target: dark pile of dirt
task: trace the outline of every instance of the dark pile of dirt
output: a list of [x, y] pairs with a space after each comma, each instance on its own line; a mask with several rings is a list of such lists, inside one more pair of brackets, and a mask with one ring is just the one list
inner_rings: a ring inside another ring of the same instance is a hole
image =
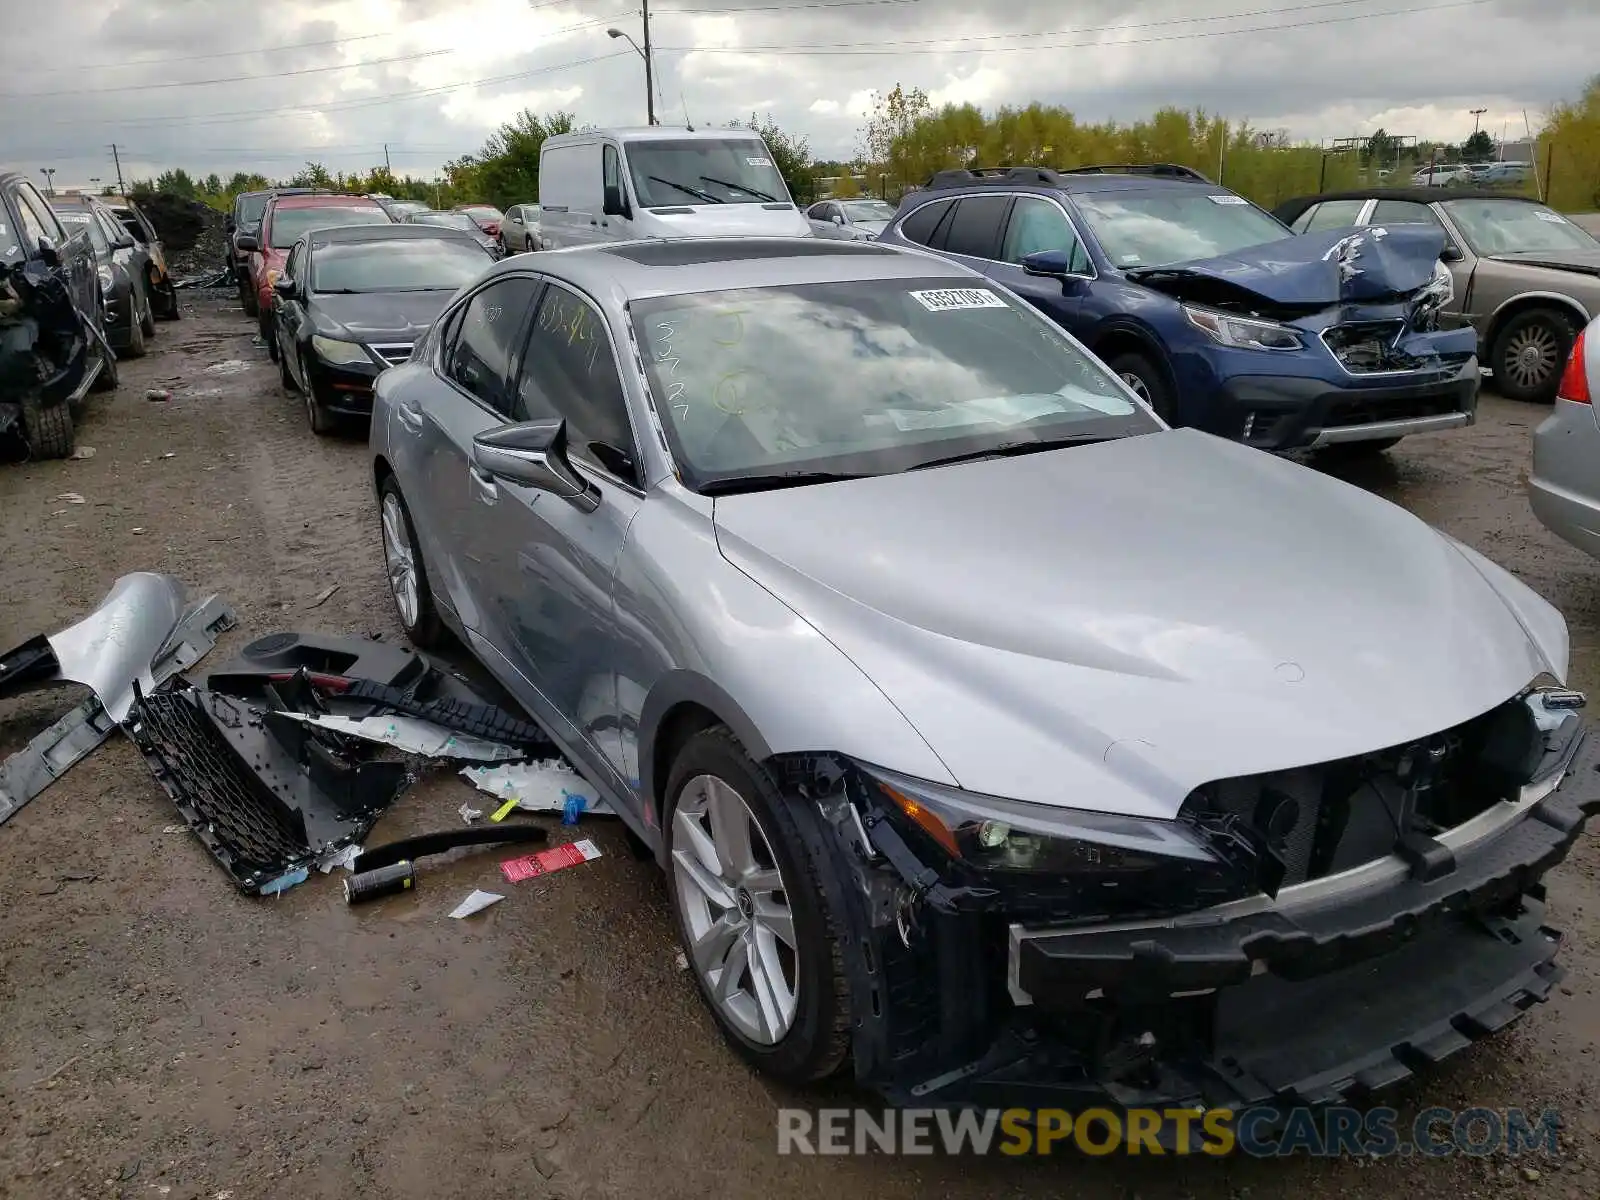
[[159, 193], [139, 201], [142, 208], [156, 229], [166, 254], [169, 267], [175, 277], [180, 278], [216, 270], [222, 265], [224, 256], [223, 214], [201, 202], [169, 193]]

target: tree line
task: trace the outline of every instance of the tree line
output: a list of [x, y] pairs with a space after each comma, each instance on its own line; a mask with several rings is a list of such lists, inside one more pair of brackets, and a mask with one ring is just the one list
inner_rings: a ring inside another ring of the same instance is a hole
[[[1383, 130], [1334, 151], [1198, 110], [1164, 107], [1147, 119], [1128, 123], [1080, 121], [1067, 107], [1034, 103], [986, 112], [971, 104], [934, 107], [924, 90], [898, 85], [875, 96], [852, 161], [814, 161], [807, 139], [782, 129], [770, 115], [727, 123], [762, 134], [791, 193], [803, 205], [824, 194], [856, 195], [864, 192], [893, 201], [938, 170], [970, 166], [1045, 165], [1061, 168], [1097, 163], [1173, 163], [1192, 167], [1267, 208], [1298, 195], [1383, 181], [1403, 185], [1416, 168], [1434, 163], [1483, 161], [1496, 155], [1492, 136], [1480, 130], [1460, 144], [1404, 142]], [[545, 138], [581, 128], [570, 111], [540, 115], [526, 109], [491, 133], [479, 149], [447, 162], [435, 179], [393, 174], [385, 165], [351, 173], [333, 172], [312, 161], [288, 179], [274, 181], [259, 173], [211, 174], [200, 180], [177, 168], [133, 185], [134, 193], [169, 192], [227, 209], [236, 193], [281, 184], [390, 195], [443, 208], [473, 201], [501, 206], [538, 201], [539, 152]], [[1551, 204], [1570, 211], [1600, 210], [1600, 76], [1594, 77], [1578, 99], [1555, 106], [1536, 142], [1536, 178], [1529, 178], [1527, 191], [1542, 188]]]

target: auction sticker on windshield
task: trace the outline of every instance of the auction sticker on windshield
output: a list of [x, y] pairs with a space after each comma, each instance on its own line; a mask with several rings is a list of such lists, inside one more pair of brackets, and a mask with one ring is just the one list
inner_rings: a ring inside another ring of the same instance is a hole
[[1006, 308], [1005, 302], [992, 291], [979, 288], [959, 288], [916, 291], [909, 293], [930, 312], [991, 308]]
[[1248, 202], [1243, 198], [1239, 196], [1231, 194], [1210, 194], [1209, 199], [1214, 203], [1220, 205], [1244, 205]]

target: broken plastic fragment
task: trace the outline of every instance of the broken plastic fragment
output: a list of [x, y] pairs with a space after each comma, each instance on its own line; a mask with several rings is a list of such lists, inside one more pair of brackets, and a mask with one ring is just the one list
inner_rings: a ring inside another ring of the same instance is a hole
[[460, 919], [467, 917], [483, 910], [504, 899], [503, 895], [489, 892], [479, 889], [474, 891], [466, 898], [449, 914], [451, 918]]
[[306, 881], [310, 875], [307, 868], [302, 866], [292, 869], [281, 876], [263, 885], [259, 890], [260, 896], [280, 894]]
[[362, 847], [358, 844], [351, 843], [332, 853], [325, 855], [317, 861], [317, 867], [324, 874], [330, 873], [336, 867], [342, 868], [348, 871], [353, 871], [356, 858], [362, 853]]
[[460, 773], [480, 790], [503, 800], [515, 800], [519, 808], [536, 812], [568, 812], [569, 796], [581, 799], [580, 813], [613, 816], [613, 811], [590, 784], [563, 762], [552, 759], [539, 762], [465, 768]]
[[390, 745], [413, 754], [488, 762], [497, 762], [521, 757], [524, 752], [516, 748], [455, 732], [420, 718], [397, 715], [356, 719], [337, 715], [284, 712], [283, 717], [375, 743]]
[[458, 810], [459, 814], [465, 823], [470, 824], [477, 820], [482, 818], [483, 814], [482, 810], [475, 808], [464, 802]]

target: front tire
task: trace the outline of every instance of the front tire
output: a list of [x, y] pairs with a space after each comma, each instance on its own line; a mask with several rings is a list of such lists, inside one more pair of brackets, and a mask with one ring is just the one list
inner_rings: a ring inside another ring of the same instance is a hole
[[444, 640], [444, 629], [433, 601], [423, 558], [409, 513], [396, 478], [390, 475], [385, 477], [379, 487], [380, 519], [387, 579], [400, 623], [409, 641], [420, 650], [437, 649]]
[[23, 434], [33, 459], [65, 459], [75, 451], [75, 434], [72, 416], [66, 404], [42, 406], [37, 398], [25, 398], [20, 405]]
[[143, 358], [147, 352], [147, 337], [144, 325], [144, 317], [140, 310], [139, 299], [139, 289], [137, 284], [130, 289], [129, 303], [133, 310], [130, 314], [129, 341], [121, 355], [128, 359]]
[[143, 305], [142, 322], [141, 327], [146, 339], [154, 336], [156, 332], [155, 317], [153, 307], [152, 290], [147, 283], [139, 287], [142, 294]]
[[806, 847], [798, 822], [815, 818], [780, 794], [770, 775], [751, 759], [732, 733], [719, 725], [693, 736], [674, 760], [668, 782], [669, 893], [681, 941], [697, 985], [725, 1040], [740, 1056], [767, 1075], [792, 1084], [810, 1083], [836, 1073], [848, 1058], [851, 1016], [837, 919], [828, 906], [815, 862]]
[[1175, 404], [1172, 390], [1159, 366], [1146, 356], [1136, 352], [1128, 352], [1116, 356], [1106, 364], [1142, 400], [1164, 421], [1171, 425], [1175, 422]]
[[1564, 312], [1548, 308], [1537, 308], [1513, 315], [1498, 333], [1492, 353], [1492, 363], [1497, 389], [1510, 400], [1552, 403], [1576, 335], [1572, 322]]
[[259, 308], [253, 285], [246, 272], [240, 279], [240, 293], [241, 305], [246, 316], [259, 317]]

